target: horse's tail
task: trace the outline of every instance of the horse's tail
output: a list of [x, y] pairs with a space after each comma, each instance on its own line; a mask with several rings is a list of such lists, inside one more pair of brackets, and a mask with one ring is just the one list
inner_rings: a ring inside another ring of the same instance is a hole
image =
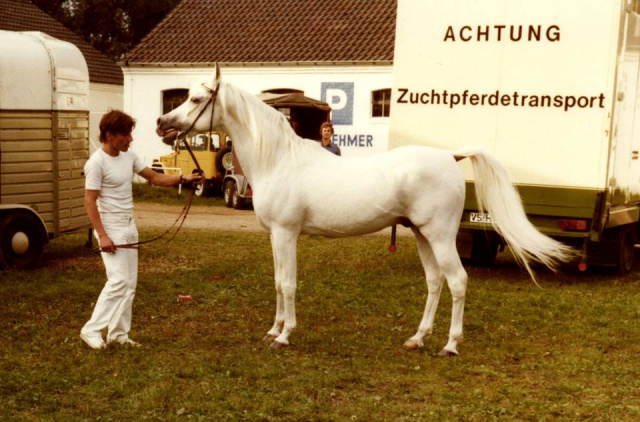
[[481, 212], [488, 212], [494, 229], [502, 236], [512, 251], [517, 261], [524, 266], [535, 282], [535, 277], [529, 265], [530, 261], [539, 262], [555, 271], [558, 264], [575, 258], [579, 255], [574, 249], [540, 233], [528, 220], [523, 208], [520, 196], [512, 184], [504, 167], [493, 157], [482, 150], [477, 150], [454, 151], [454, 156], [457, 161], [468, 157], [472, 162], [475, 178], [475, 185], [478, 207]]

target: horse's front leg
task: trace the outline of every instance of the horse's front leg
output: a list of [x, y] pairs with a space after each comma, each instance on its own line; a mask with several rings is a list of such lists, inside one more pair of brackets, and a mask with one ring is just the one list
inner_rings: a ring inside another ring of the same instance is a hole
[[284, 323], [284, 302], [283, 298], [282, 289], [280, 285], [276, 279], [276, 291], [277, 295], [276, 302], [276, 312], [275, 319], [274, 323], [272, 327], [267, 333], [263, 340], [272, 343], [281, 333], [282, 328]]
[[[281, 284], [278, 277], [278, 273], [276, 270], [275, 275], [276, 303], [276, 311], [275, 320], [273, 326], [267, 333], [263, 340], [272, 343], [281, 333], [284, 322], [284, 302]], [[275, 246], [273, 240], [273, 236], [270, 235], [274, 262], [274, 269], [278, 268], [278, 261]]]
[[285, 346], [289, 344], [288, 338], [290, 334], [296, 326], [295, 298], [296, 288], [296, 274], [297, 270], [296, 261], [296, 252], [298, 233], [283, 229], [274, 229], [271, 233], [271, 238], [274, 257], [274, 267], [277, 296], [277, 302], [276, 317], [274, 325], [267, 335], [269, 337], [276, 336], [270, 346], [275, 348]]

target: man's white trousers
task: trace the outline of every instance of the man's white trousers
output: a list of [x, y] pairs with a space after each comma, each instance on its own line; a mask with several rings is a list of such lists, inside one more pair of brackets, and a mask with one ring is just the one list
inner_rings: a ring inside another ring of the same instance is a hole
[[[138, 265], [138, 248], [117, 248], [115, 253], [100, 253], [106, 268], [107, 281], [97, 301], [91, 318], [82, 329], [82, 333], [89, 336], [101, 336], [101, 331], [107, 327], [107, 342], [121, 342], [127, 339], [131, 327], [132, 307], [137, 283]], [[115, 244], [121, 244], [134, 243], [138, 241], [138, 233], [132, 213], [101, 213], [101, 221], [108, 235]]]

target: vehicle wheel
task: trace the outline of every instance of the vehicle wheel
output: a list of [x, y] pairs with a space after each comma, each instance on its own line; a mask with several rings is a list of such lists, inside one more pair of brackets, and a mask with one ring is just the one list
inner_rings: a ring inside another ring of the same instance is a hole
[[[196, 187], [195, 192], [194, 190], [194, 195], [198, 197], [205, 196], [206, 196], [207, 190], [207, 184], [208, 182], [204, 173], [201, 173], [203, 180], [202, 178], [202, 183], [199, 183]], [[194, 169], [191, 173], [198, 173], [198, 169]]]
[[232, 198], [236, 191], [235, 183], [233, 180], [229, 180], [225, 182], [223, 191], [224, 199], [226, 206], [230, 208], [233, 207], [233, 203]]
[[234, 183], [234, 188], [233, 188], [231, 197], [232, 201], [232, 207], [237, 210], [241, 209], [244, 207], [245, 203], [245, 198], [240, 197], [238, 191], [237, 187]]
[[499, 243], [489, 233], [482, 231], [476, 231], [473, 235], [471, 254], [470, 262], [474, 265], [481, 266], [491, 266], [495, 261], [499, 247]]
[[222, 147], [218, 152], [216, 156], [216, 167], [223, 175], [227, 171], [232, 167], [232, 151], [231, 147]]
[[205, 188], [205, 183], [201, 183], [197, 185], [195, 190], [194, 193], [195, 196], [199, 197], [203, 196], [203, 195]]
[[34, 216], [24, 212], [15, 212], [4, 217], [0, 223], [0, 266], [3, 268], [12, 268], [23, 269], [35, 266], [40, 264], [43, 255], [45, 240], [40, 229], [41, 223]]
[[619, 229], [617, 238], [618, 254], [616, 262], [616, 269], [619, 275], [627, 275], [633, 268], [635, 252], [635, 237], [633, 229], [631, 226], [626, 226]]

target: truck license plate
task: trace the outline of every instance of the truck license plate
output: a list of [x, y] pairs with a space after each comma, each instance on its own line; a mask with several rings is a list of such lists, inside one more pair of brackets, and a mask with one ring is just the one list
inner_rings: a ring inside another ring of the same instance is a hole
[[490, 215], [487, 213], [471, 212], [470, 215], [470, 222], [475, 223], [489, 223], [490, 225], [491, 221], [492, 223]]

